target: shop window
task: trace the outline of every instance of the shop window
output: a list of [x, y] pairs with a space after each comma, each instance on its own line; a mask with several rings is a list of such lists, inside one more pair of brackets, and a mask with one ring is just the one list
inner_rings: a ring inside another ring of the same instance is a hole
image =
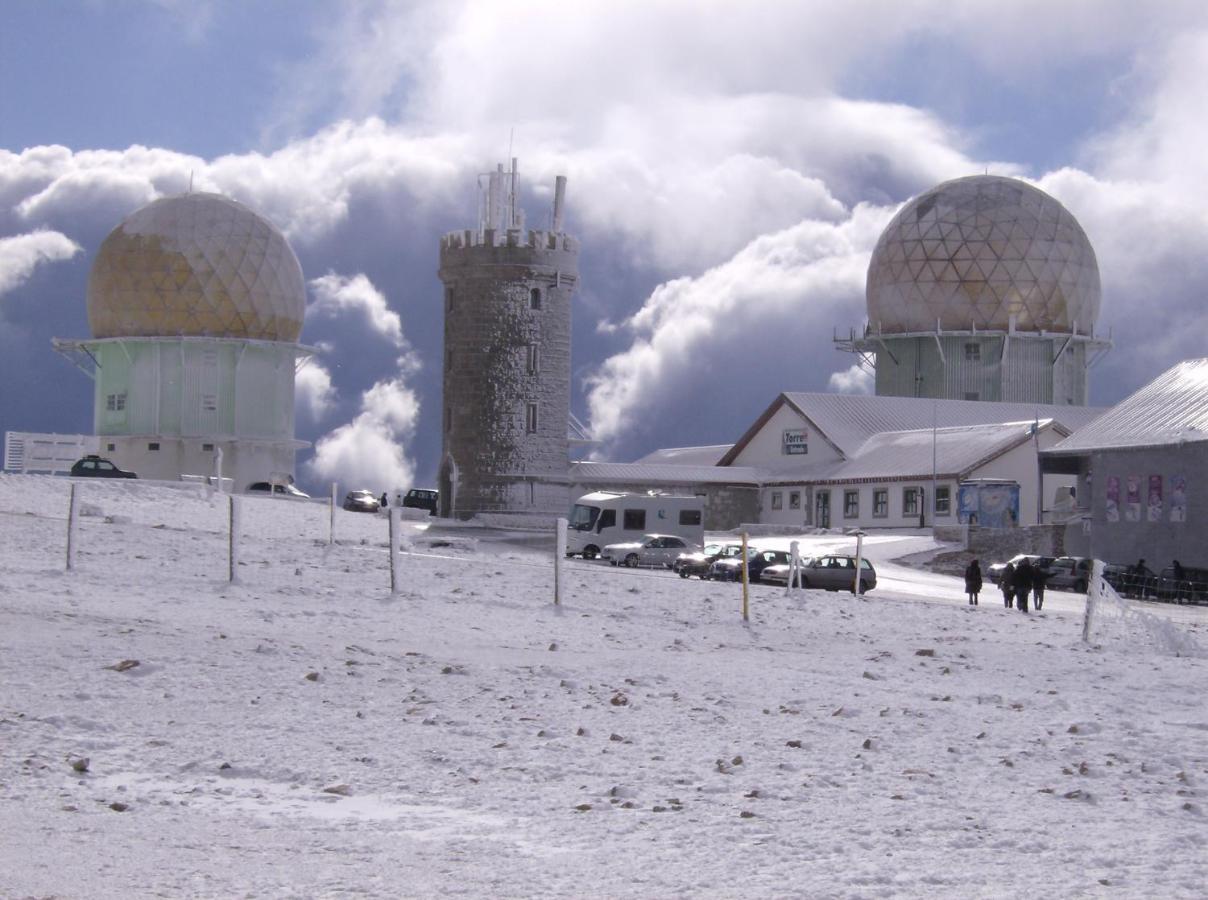
[[771, 506], [772, 510], [781, 510], [783, 507], [783, 495], [781, 491], [773, 491], [771, 494]]
[[873, 506], [872, 515], [880, 519], [888, 516], [888, 489], [877, 489], [873, 491]]
[[793, 510], [801, 509], [801, 491], [791, 491], [789, 494], [789, 508]]
[[844, 492], [844, 518], [849, 519], [859, 517], [859, 492], [855, 490], [849, 490]]

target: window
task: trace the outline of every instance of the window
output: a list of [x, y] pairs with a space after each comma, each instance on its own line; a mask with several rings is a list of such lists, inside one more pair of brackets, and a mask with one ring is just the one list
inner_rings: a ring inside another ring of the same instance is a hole
[[148, 451], [160, 451], [160, 446], [159, 442], [148, 442]]
[[202, 443], [202, 452], [213, 452], [215, 446], [211, 443]]
[[453, 288], [446, 288], [445, 295], [446, 308], [449, 312], [453, 312], [454, 300], [455, 296]]
[[534, 310], [540, 310], [542, 307], [542, 294], [540, 288], [532, 288], [529, 294], [530, 308]]
[[630, 530], [644, 531], [646, 526], [646, 511], [639, 509], [627, 509], [623, 511], [623, 529]]
[[915, 487], [908, 487], [903, 489], [903, 515], [910, 516], [919, 514], [919, 489]]
[[964, 399], [971, 401], [976, 401], [980, 400], [980, 392], [964, 392]]
[[859, 517], [859, 492], [855, 490], [848, 490], [844, 492], [844, 517], [849, 519]]
[[108, 394], [106, 398], [106, 407], [107, 411], [122, 411], [125, 409], [127, 396], [126, 392]]
[[874, 517], [884, 518], [888, 515], [888, 489], [875, 489], [873, 492], [873, 509], [872, 513]]
[[531, 375], [539, 373], [540, 353], [540, 349], [538, 344], [528, 344], [527, 351], [527, 372]]
[[950, 488], [947, 486], [937, 486], [935, 490], [935, 515], [950, 515]]
[[679, 524], [682, 526], [697, 526], [701, 525], [702, 519], [702, 514], [701, 510], [681, 510], [679, 514]]
[[207, 394], [202, 394], [201, 403], [202, 411], [212, 412], [217, 410], [217, 398], [215, 394]]
[[537, 432], [538, 428], [538, 404], [535, 402], [528, 402], [526, 405], [526, 432], [532, 434]]
[[783, 507], [783, 495], [781, 491], [773, 491], [771, 494], [771, 508], [774, 510], [781, 510]]
[[980, 361], [980, 345], [976, 343], [967, 343], [964, 345], [965, 361]]
[[795, 510], [800, 509], [801, 505], [801, 495], [800, 491], [791, 491], [789, 494], [789, 508]]
[[616, 510], [608, 509], [601, 512], [596, 530], [599, 532], [608, 528], [612, 528], [616, 526]]

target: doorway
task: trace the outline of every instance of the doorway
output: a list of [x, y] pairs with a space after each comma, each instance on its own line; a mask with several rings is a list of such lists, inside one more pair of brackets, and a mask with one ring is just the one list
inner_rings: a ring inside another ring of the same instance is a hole
[[830, 491], [818, 491], [815, 495], [815, 527], [824, 528], [830, 528]]

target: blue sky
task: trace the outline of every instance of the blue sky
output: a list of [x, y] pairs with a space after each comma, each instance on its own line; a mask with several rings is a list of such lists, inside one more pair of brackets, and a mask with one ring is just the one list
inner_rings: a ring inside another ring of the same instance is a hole
[[1077, 215], [1097, 249], [1105, 288], [1099, 329], [1117, 344], [1091, 375], [1094, 402], [1113, 403], [1181, 358], [1202, 355], [1208, 324], [1202, 289], [1208, 267], [1208, 204], [1202, 108], [1208, 76], [1208, 15], [1193, 3], [1041, 2], [760, 3], [481, 2], [32, 2], [11, 0], [0, 39], [0, 430], [89, 431], [89, 382], [48, 347], [51, 336], [87, 336], [84, 295], [90, 261], [107, 231], [140, 205], [188, 186], [227, 193], [265, 214], [286, 232], [312, 284], [304, 340], [325, 350], [299, 383], [298, 431], [318, 449], [299, 455], [300, 479], [380, 486], [433, 480], [439, 449], [441, 295], [435, 273], [438, 234], [474, 223], [474, 175], [505, 159], [512, 134], [530, 222], [543, 216], [554, 174], [569, 175], [569, 227], [582, 241], [582, 286], [574, 307], [574, 411], [597, 431], [603, 456], [628, 460], [657, 447], [733, 441], [780, 390], [828, 390], [853, 362], [832, 348], [831, 333], [863, 324], [863, 276], [871, 246], [898, 204], [942, 180], [985, 170], [1031, 178]]

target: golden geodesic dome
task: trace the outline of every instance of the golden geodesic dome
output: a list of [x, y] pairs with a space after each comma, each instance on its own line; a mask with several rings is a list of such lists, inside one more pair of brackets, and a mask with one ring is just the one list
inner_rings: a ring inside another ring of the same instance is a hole
[[204, 336], [296, 342], [302, 329], [305, 307], [305, 289], [300, 264], [281, 232], [271, 222], [234, 200], [212, 193], [191, 193], [158, 199], [131, 214], [104, 239], [89, 274], [87, 305], [90, 328], [94, 337]]
[[1091, 333], [1100, 307], [1100, 278], [1094, 250], [1077, 220], [1052, 196], [1020, 180], [998, 176], [972, 176], [945, 182], [907, 203], [890, 222], [875, 245], [865, 286], [870, 330], [885, 333], [933, 331], [937, 327], [953, 330], [1007, 330], [1013, 316], [1018, 330]]

